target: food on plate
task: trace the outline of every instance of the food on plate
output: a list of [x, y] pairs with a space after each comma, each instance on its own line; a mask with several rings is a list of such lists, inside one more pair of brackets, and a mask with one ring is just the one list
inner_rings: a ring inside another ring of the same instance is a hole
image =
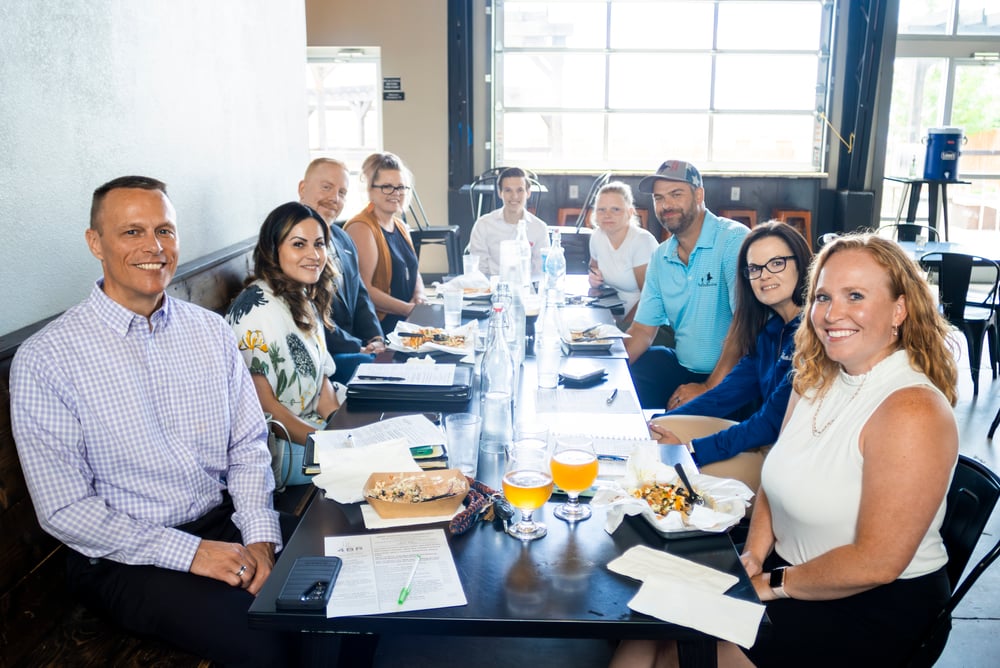
[[463, 288], [463, 295], [485, 295], [490, 294], [491, 291], [489, 287], [467, 287]]
[[437, 328], [421, 328], [412, 332], [399, 333], [399, 337], [404, 345], [410, 348], [417, 349], [421, 347], [424, 343], [433, 343], [447, 347], [456, 348], [463, 348], [466, 344], [466, 336], [463, 334], [458, 334], [450, 333], [443, 329]]
[[466, 492], [467, 484], [463, 481], [456, 478], [441, 479], [437, 480], [414, 476], [375, 481], [374, 486], [369, 489], [366, 494], [369, 498], [397, 503], [418, 503]]
[[686, 514], [691, 513], [692, 505], [688, 490], [680, 485], [657, 483], [648, 483], [639, 488], [631, 490], [632, 496], [645, 500], [653, 511], [659, 517], [663, 517], [671, 511], [676, 511]]

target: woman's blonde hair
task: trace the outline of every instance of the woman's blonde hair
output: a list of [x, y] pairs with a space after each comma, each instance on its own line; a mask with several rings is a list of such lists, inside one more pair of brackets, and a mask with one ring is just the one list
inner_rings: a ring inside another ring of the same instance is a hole
[[637, 216], [634, 212], [634, 198], [631, 188], [626, 183], [619, 181], [612, 181], [607, 183], [599, 189], [594, 199], [594, 207], [591, 211], [589, 222], [591, 227], [596, 229], [598, 227], [596, 205], [597, 200], [604, 194], [618, 194], [625, 200], [626, 208], [633, 211], [630, 217], [630, 224], [639, 226], [640, 222]]
[[916, 264], [896, 242], [870, 234], [850, 234], [837, 238], [823, 247], [810, 268], [805, 314], [795, 336], [794, 372], [793, 387], [798, 394], [814, 389], [823, 394], [840, 371], [840, 366], [828, 357], [822, 344], [813, 327], [811, 313], [816, 300], [818, 276], [830, 257], [840, 252], [858, 250], [869, 254], [887, 273], [893, 300], [904, 295], [907, 314], [906, 319], [898, 326], [899, 334], [897, 347], [906, 350], [912, 365], [927, 376], [931, 381], [947, 398], [953, 406], [957, 400], [957, 369], [948, 335], [949, 329], [947, 321], [938, 313], [929, 285], [920, 273]]
[[364, 161], [361, 169], [363, 182], [367, 184], [370, 200], [370, 190], [378, 179], [381, 171], [386, 170], [395, 170], [401, 173], [403, 184], [410, 188], [404, 192], [403, 208], [408, 209], [412, 197], [413, 177], [411, 172], [397, 155], [387, 152], [370, 154]]

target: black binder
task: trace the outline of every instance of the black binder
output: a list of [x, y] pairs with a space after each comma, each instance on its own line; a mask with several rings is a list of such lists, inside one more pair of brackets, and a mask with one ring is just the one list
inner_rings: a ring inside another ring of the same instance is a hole
[[354, 382], [348, 383], [346, 396], [347, 405], [350, 410], [435, 411], [455, 412], [465, 409], [472, 395], [472, 368], [464, 366], [456, 366], [452, 385], [422, 385], [401, 383], [374, 383]]

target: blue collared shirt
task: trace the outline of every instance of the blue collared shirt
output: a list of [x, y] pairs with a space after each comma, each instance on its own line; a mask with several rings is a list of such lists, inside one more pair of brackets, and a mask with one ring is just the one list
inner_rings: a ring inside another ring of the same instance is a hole
[[711, 373], [719, 358], [735, 307], [738, 252], [743, 239], [750, 231], [738, 222], [720, 218], [706, 210], [701, 232], [686, 265], [679, 259], [677, 237], [671, 237], [655, 251], [649, 263], [635, 321], [650, 326], [671, 325], [675, 332], [675, 348], [679, 362], [691, 372], [705, 374]]
[[188, 571], [200, 541], [199, 537], [171, 528], [197, 519], [221, 502], [223, 490], [229, 489], [235, 508], [233, 519], [246, 543], [270, 542], [281, 548], [280, 528], [272, 504], [273, 478], [262, 410], [231, 329], [217, 314], [168, 296], [149, 320], [116, 303], [102, 292], [100, 280], [88, 297], [21, 345], [11, 367], [12, 426], [22, 466], [41, 527], [58, 539], [86, 556]]

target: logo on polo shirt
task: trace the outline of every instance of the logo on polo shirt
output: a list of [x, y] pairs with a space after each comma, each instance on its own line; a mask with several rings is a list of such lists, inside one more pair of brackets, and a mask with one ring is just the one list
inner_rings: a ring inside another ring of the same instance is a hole
[[702, 287], [712, 287], [718, 285], [717, 278], [712, 275], [711, 272], [707, 272], [704, 276], [699, 279], [698, 285]]

